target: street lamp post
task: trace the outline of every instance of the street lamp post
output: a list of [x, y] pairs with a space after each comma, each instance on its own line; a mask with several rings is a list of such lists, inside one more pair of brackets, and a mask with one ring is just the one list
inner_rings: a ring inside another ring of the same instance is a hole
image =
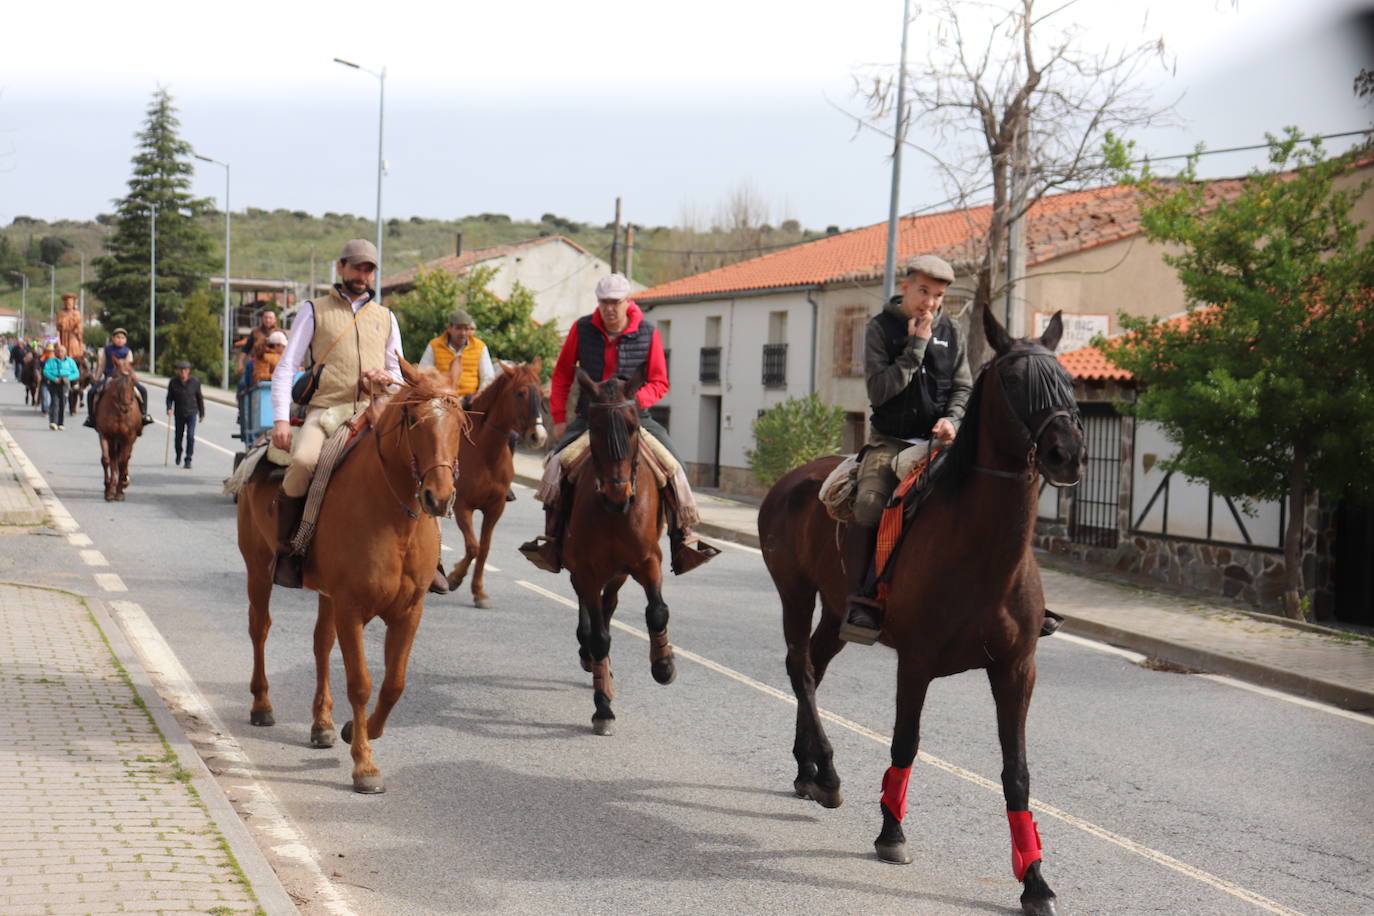
[[55, 279], [56, 265], [46, 262], [39, 261], [40, 265], [48, 268], [50, 272], [50, 323], [55, 325]]
[[378, 286], [378, 296], [380, 300], [380, 289], [382, 274], [383, 227], [382, 220], [382, 185], [384, 170], [383, 141], [385, 80], [386, 76], [385, 66], [378, 72], [336, 57], [333, 61], [350, 68], [358, 69], [379, 79], [379, 118], [378, 141], [377, 177], [376, 228], [376, 244], [378, 261], [376, 274]]
[[149, 312], [149, 357], [148, 370], [151, 374], [155, 372], [156, 341], [156, 304], [155, 291], [156, 269], [156, 225], [158, 209], [158, 204], [135, 197], [129, 197], [129, 201], [150, 207], [151, 213], [150, 242]]
[[896, 121], [890, 191], [889, 212], [887, 229], [883, 292], [884, 304], [891, 299], [895, 291], [895, 268], [898, 226], [898, 202], [900, 190], [902, 149], [906, 131], [905, 90], [908, 27], [910, 18], [910, 0], [903, 0], [903, 22], [900, 63], [897, 84]]
[[222, 386], [229, 389], [229, 352], [232, 322], [230, 285], [231, 245], [230, 164], [199, 154], [193, 154], [197, 159], [214, 164], [220, 165], [225, 168], [226, 187], [224, 204], [225, 218], [225, 249], [223, 299], [222, 377]]
[[9, 275], [15, 276], [20, 278], [22, 282], [21, 293], [21, 311], [19, 333], [21, 339], [26, 337], [26, 299], [29, 283], [27, 275], [18, 271], [7, 271]]
[[78, 290], [78, 310], [84, 324], [85, 317], [84, 306], [84, 288], [87, 253], [81, 249], [72, 249], [79, 255], [80, 261], [80, 274]]

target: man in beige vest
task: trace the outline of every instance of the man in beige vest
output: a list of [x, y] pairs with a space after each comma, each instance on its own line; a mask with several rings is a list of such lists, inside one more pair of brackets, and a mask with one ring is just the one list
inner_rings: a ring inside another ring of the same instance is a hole
[[[345, 243], [337, 263], [338, 281], [327, 295], [305, 302], [297, 313], [287, 346], [272, 375], [271, 394], [274, 420], [271, 437], [275, 447], [291, 451], [291, 460], [277, 502], [278, 540], [274, 582], [285, 587], [301, 588], [304, 561], [289, 546], [304, 510], [308, 487], [326, 437], [320, 423], [325, 409], [350, 402], [360, 408], [369, 401], [368, 382], [384, 385], [400, 382], [401, 339], [397, 321], [391, 312], [376, 302], [373, 286], [378, 258], [375, 246], [367, 240], [355, 239]], [[294, 377], [307, 355], [325, 367], [293, 445], [288, 418]]]

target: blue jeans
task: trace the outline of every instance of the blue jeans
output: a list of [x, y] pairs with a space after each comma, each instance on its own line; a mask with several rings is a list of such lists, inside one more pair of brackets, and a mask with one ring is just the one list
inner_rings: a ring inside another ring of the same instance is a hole
[[195, 430], [198, 419], [196, 413], [185, 416], [175, 415], [174, 446], [177, 464], [181, 464], [183, 455], [183, 434], [184, 436], [184, 456], [186, 461], [192, 460], [195, 437]]

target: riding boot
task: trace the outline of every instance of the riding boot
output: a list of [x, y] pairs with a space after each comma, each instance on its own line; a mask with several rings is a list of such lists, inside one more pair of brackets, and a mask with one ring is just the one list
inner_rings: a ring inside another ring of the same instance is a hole
[[876, 530], [852, 522], [846, 527], [843, 545], [843, 562], [848, 586], [844, 621], [839, 630], [840, 639], [863, 645], [872, 645], [880, 635], [883, 606], [875, 597], [875, 589], [871, 572], [875, 542]]
[[1044, 616], [1041, 628], [1038, 635], [1043, 638], [1052, 635], [1060, 629], [1064, 622], [1064, 617], [1046, 608], [1044, 611]]
[[558, 573], [562, 570], [561, 555], [561, 542], [566, 524], [565, 504], [570, 502], [571, 495], [560, 491], [560, 497], [555, 504], [545, 506], [546, 526], [545, 534], [521, 545], [518, 549], [527, 559], [537, 567], [548, 572]]
[[282, 493], [276, 499], [277, 529], [276, 560], [274, 565], [273, 578], [274, 583], [289, 588], [301, 588], [303, 584], [304, 557], [295, 554], [291, 542], [302, 517], [306, 502], [306, 497], [290, 497]]
[[95, 420], [96, 414], [96, 407], [101, 393], [97, 390], [90, 394], [87, 399], [88, 405], [88, 413], [83, 423], [84, 426], [94, 429], [96, 426]]
[[447, 576], [443, 567], [442, 562], [440, 562], [435, 572], [434, 577], [428, 589], [429, 593], [441, 595], [449, 594], [449, 590]]
[[671, 483], [660, 490], [660, 497], [667, 509], [668, 515], [671, 571], [676, 575], [681, 575], [702, 565], [721, 552], [718, 548], [703, 541], [692, 533], [690, 526], [679, 523], [680, 515], [676, 494]]

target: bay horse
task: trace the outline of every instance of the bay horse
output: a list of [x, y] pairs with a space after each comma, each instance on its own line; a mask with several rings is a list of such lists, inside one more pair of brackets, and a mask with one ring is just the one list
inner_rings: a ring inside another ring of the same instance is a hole
[[79, 375], [78, 380], [68, 387], [68, 412], [69, 416], [75, 416], [78, 410], [84, 403], [86, 390], [95, 382], [92, 368], [89, 358], [83, 355], [75, 360], [79, 368]]
[[577, 636], [581, 666], [593, 675], [593, 733], [603, 736], [614, 734], [614, 681], [610, 666], [610, 622], [618, 603], [618, 591], [631, 575], [644, 591], [648, 602], [645, 615], [650, 641], [651, 674], [660, 685], [671, 684], [676, 676], [674, 654], [668, 638], [669, 609], [662, 596], [662, 555], [659, 541], [666, 523], [654, 473], [640, 456], [641, 442], [636, 392], [646, 382], [643, 365], [629, 381], [617, 375], [598, 383], [579, 368], [576, 379], [588, 405], [589, 457], [579, 471], [570, 495], [565, 482], [563, 500], [571, 499], [562, 555], [579, 602]]
[[[931, 492], [894, 551], [880, 642], [898, 652], [895, 726], [881, 796], [882, 829], [874, 845], [880, 860], [902, 864], [911, 862], [902, 828], [910, 770], [917, 753], [921, 709], [931, 680], [976, 668], [986, 669], [994, 698], [1003, 761], [1002, 782], [1013, 843], [1013, 873], [1023, 886], [1023, 913], [1045, 916], [1055, 914], [1054, 894], [1041, 875], [1039, 834], [1028, 809], [1029, 778], [1025, 746], [1025, 722], [1036, 673], [1035, 652], [1045, 606], [1038, 566], [1029, 546], [1036, 517], [1039, 474], [1056, 486], [1071, 486], [1080, 478], [1086, 457], [1081, 421], [1069, 377], [1052, 354], [1063, 332], [1058, 312], [1038, 340], [1013, 340], [985, 307], [982, 324], [996, 355], [977, 376], [958, 438], [932, 474]], [[845, 644], [839, 638], [847, 591], [839, 546], [844, 536], [817, 497], [820, 484], [840, 459], [826, 457], [793, 470], [772, 486], [761, 507], [758, 524], [763, 557], [781, 599], [787, 652], [786, 667], [798, 703], [794, 755], [798, 768], [793, 791], [828, 808], [842, 804], [840, 782], [816, 702], [816, 691], [830, 662]], [[811, 631], [816, 595], [820, 595], [820, 622]]]
[[31, 404], [37, 409], [41, 409], [41, 400], [39, 390], [42, 383], [41, 372], [39, 365], [40, 357], [37, 353], [30, 352], [25, 354], [21, 365], [20, 376], [21, 383], [25, 390], [25, 405]]
[[[304, 586], [319, 593], [313, 646], [317, 673], [310, 744], [321, 749], [335, 744], [329, 664], [336, 637], [341, 649], [352, 716], [339, 735], [351, 744], [353, 789], [367, 795], [385, 791], [383, 775], [373, 760], [370, 741], [382, 737], [387, 718], [403, 692], [409, 656], [440, 554], [438, 521], [450, 512], [455, 493], [459, 440], [467, 423], [458, 398], [438, 372], [415, 369], [401, 360], [404, 384], [396, 394], [374, 401], [369, 410], [371, 425], [331, 476], [305, 565]], [[275, 725], [265, 666], [265, 644], [271, 625], [270, 603], [275, 556], [278, 483], [267, 478], [265, 460], [239, 493], [237, 512], [238, 546], [245, 562], [253, 656], [251, 725]], [[373, 713], [366, 715], [372, 687], [364, 650], [363, 629], [375, 617], [386, 624], [384, 674]]]
[[128, 467], [135, 441], [141, 434], [143, 427], [141, 406], [137, 396], [136, 379], [131, 360], [115, 361], [115, 371], [106, 383], [96, 406], [95, 427], [100, 440], [102, 466], [104, 470], [105, 501], [123, 501], [125, 488], [129, 485]]
[[[468, 409], [472, 426], [461, 442], [459, 460], [464, 470], [458, 481], [453, 514], [464, 540], [464, 555], [447, 578], [450, 590], [460, 586], [473, 563], [471, 589], [474, 605], [479, 608], [490, 607], [489, 598], [484, 589], [484, 570], [495, 526], [503, 514], [514, 473], [513, 456], [508, 446], [510, 434], [516, 434], [532, 447], [541, 448], [547, 439], [542, 419], [541, 360], [537, 358], [533, 364], [508, 366], [485, 390], [470, 402]], [[473, 532], [473, 514], [477, 510], [483, 514], [480, 542]], [[454, 382], [461, 365], [456, 359], [450, 369], [450, 381]]]

